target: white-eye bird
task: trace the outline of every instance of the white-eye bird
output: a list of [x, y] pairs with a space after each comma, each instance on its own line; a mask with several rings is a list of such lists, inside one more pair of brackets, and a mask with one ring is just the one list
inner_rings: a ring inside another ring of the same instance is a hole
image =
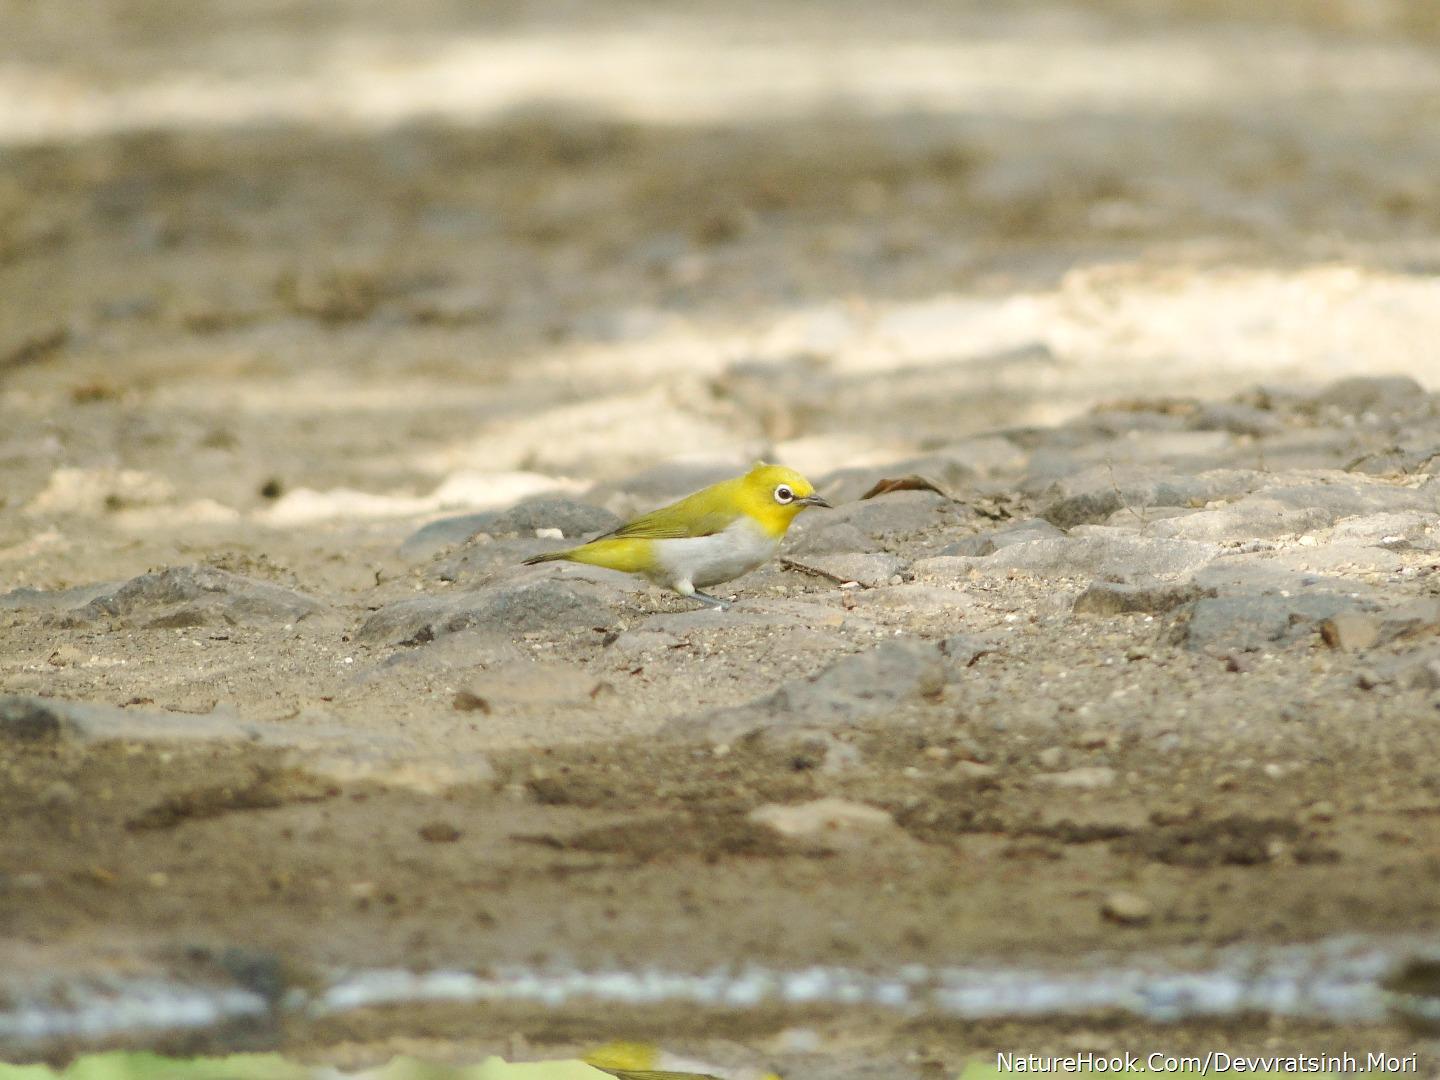
[[762, 565], [774, 555], [795, 517], [806, 508], [831, 506], [800, 473], [786, 467], [761, 463], [742, 476], [720, 482], [631, 521], [617, 529], [577, 547], [528, 558], [525, 565], [564, 560], [643, 575], [651, 581], [707, 605], [724, 609], [725, 602], [700, 590], [738, 577]]

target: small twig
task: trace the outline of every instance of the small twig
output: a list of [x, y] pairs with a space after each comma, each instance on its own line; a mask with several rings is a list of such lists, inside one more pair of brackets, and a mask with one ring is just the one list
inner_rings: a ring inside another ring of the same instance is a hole
[[779, 560], [783, 568], [793, 570], [830, 581], [836, 584], [844, 585], [852, 580], [829, 572], [819, 568], [808, 565], [788, 557], [783, 557]]

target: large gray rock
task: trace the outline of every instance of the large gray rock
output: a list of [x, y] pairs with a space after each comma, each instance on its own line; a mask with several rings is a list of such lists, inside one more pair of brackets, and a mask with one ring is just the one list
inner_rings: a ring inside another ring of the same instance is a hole
[[1437, 492], [1427, 486], [1417, 488], [1376, 478], [1331, 470], [1304, 473], [1297, 482], [1275, 484], [1264, 489], [1265, 497], [1298, 509], [1317, 509], [1329, 515], [1332, 521], [1352, 516], [1412, 510], [1435, 512], [1440, 508]]
[[1204, 541], [1215, 543], [1302, 534], [1329, 524], [1332, 519], [1327, 512], [1317, 507], [1294, 507], [1262, 494], [1249, 496], [1231, 504], [1211, 510], [1201, 510], [1156, 521], [1146, 527], [1151, 536]]
[[117, 590], [123, 582], [104, 582], [64, 589], [48, 590], [23, 587], [0, 595], [0, 610], [42, 612], [66, 612], [82, 607], [95, 598]]
[[1042, 518], [1029, 518], [1009, 521], [994, 529], [964, 537], [939, 551], [938, 556], [955, 556], [982, 557], [1009, 546], [1034, 540], [1060, 538], [1065, 535], [1063, 531]]
[[1331, 543], [1326, 545], [1294, 546], [1275, 554], [1268, 560], [1277, 566], [1315, 573], [1370, 571], [1396, 572], [1404, 567], [1404, 558], [1381, 546]]
[[1359, 456], [1375, 448], [1376, 437], [1373, 433], [1334, 427], [1288, 427], [1266, 438], [1237, 446], [1231, 455], [1235, 465], [1254, 467], [1278, 479], [1295, 470], [1333, 470], [1344, 469]]
[[1241, 402], [1203, 404], [1199, 406], [1189, 425], [1196, 430], [1209, 431], [1223, 431], [1238, 435], [1260, 437], [1271, 435], [1283, 430], [1284, 421], [1272, 411]]
[[926, 491], [898, 491], [866, 500], [836, 505], [833, 510], [809, 511], [796, 526], [804, 536], [846, 524], [872, 540], [884, 540], [934, 529], [956, 519], [962, 511], [961, 505], [942, 495]]
[[854, 582], [870, 588], [888, 584], [891, 578], [906, 568], [906, 562], [897, 556], [885, 553], [864, 554], [850, 553], [830, 555], [813, 555], [801, 557], [787, 557], [786, 565], [791, 569], [827, 579], [837, 583]]
[[1128, 508], [1118, 510], [1105, 520], [1104, 525], [1134, 533], [1148, 533], [1150, 526], [1157, 522], [1193, 514], [1199, 512], [1193, 508], [1183, 507], [1155, 506], [1140, 509]]
[[24, 589], [1, 598], [11, 610], [32, 609], [48, 613], [51, 619], [63, 625], [80, 625], [113, 620], [126, 627], [159, 628], [211, 625], [252, 625], [298, 621], [323, 609], [322, 603], [297, 591], [207, 566], [199, 565], [167, 568], [147, 573], [122, 583], [73, 589], [54, 594]]
[[1178, 576], [1192, 573], [1218, 557], [1221, 550], [1216, 545], [1180, 540], [1139, 537], [1124, 530], [1090, 525], [1083, 534], [1021, 542], [980, 558], [940, 557], [917, 561], [911, 569], [919, 580], [946, 580], [976, 572], [990, 576], [1004, 576], [1014, 569], [1045, 577], [1078, 578], [1103, 578], [1119, 581]]
[[1411, 511], [1362, 515], [1345, 519], [1337, 523], [1330, 532], [1329, 541], [1333, 544], [1375, 545], [1394, 550], [1413, 548], [1431, 550], [1436, 544], [1435, 529], [1439, 521], [1434, 513]]
[[556, 631], [581, 630], [612, 623], [616, 612], [608, 598], [612, 593], [589, 582], [568, 582], [549, 577], [535, 580], [509, 582], [446, 596], [425, 596], [410, 598], [388, 605], [371, 615], [357, 632], [357, 641], [376, 643], [404, 643], [421, 644], [455, 632], [476, 629], [514, 634], [537, 630]]
[[1197, 587], [1215, 595], [1237, 595], [1260, 592], [1350, 592], [1369, 597], [1373, 590], [1359, 583], [1320, 575], [1303, 573], [1281, 562], [1276, 562], [1270, 550], [1250, 553], [1226, 555], [1195, 573], [1192, 580]]
[[1166, 612], [1198, 598], [1201, 592], [1190, 582], [1130, 584], [1103, 581], [1092, 583], [1074, 602], [1073, 611], [1078, 614], [1110, 615], [1144, 613], [1156, 614]]
[[792, 529], [784, 550], [794, 556], [860, 553], [870, 553], [880, 551], [883, 545], [881, 541], [863, 532], [847, 520], [824, 520], [830, 515], [822, 513], [808, 520], [803, 519]]
[[1136, 465], [1121, 467], [1102, 465], [1041, 484], [1027, 483], [1027, 489], [1036, 491], [1044, 505], [1040, 516], [1064, 530], [1080, 524], [1102, 522], [1118, 510], [1127, 508], [1140, 509], [1153, 506], [1202, 506], [1211, 501], [1236, 498], [1262, 486], [1266, 479], [1265, 474], [1248, 470], [1218, 469], [1195, 473], [1156, 473], [1156, 469]]
[[1425, 414], [1434, 410], [1433, 401], [1421, 385], [1408, 375], [1358, 376], [1344, 378], [1331, 383], [1302, 404], [1301, 409], [1326, 415], [1351, 417], [1408, 415]]
[[478, 512], [440, 519], [426, 524], [404, 540], [399, 549], [401, 557], [411, 561], [428, 558], [452, 546], [463, 543], [479, 533], [487, 531], [486, 526], [494, 519], [494, 512]]
[[482, 754], [446, 752], [442, 756], [395, 735], [356, 730], [327, 721], [325, 717], [304, 718], [294, 724], [246, 720], [227, 707], [204, 714], [186, 714], [156, 709], [122, 708], [99, 703], [35, 697], [0, 696], [0, 747], [9, 742], [96, 744], [114, 743], [167, 745], [199, 742], [284, 749], [287, 767], [327, 783], [368, 783], [438, 795], [458, 786], [491, 783], [496, 772]]
[[557, 541], [540, 539], [520, 540], [480, 540], [463, 543], [452, 551], [434, 557], [424, 570], [427, 577], [446, 582], [475, 583], [489, 580], [498, 573], [516, 570], [530, 556], [557, 548]]
[[[1436, 492], [1330, 469], [1299, 472], [1257, 473], [1240, 470], [1215, 470], [1193, 476], [1146, 477], [1117, 470], [1082, 473], [1051, 485], [1046, 494], [1057, 497], [1043, 511], [1044, 518], [1063, 527], [1114, 518], [1119, 513], [1132, 510], [1149, 535], [1212, 541], [1252, 539], [1298, 534], [1327, 526], [1349, 516], [1437, 509]], [[1150, 508], [1191, 507], [1193, 513], [1167, 514], [1157, 521], [1144, 512]]]
[[1217, 655], [1263, 649], [1313, 637], [1323, 621], [1338, 614], [1378, 610], [1380, 605], [1373, 590], [1353, 581], [1302, 573], [1258, 556], [1226, 557], [1195, 574], [1192, 585], [1205, 593], [1193, 603], [1178, 624], [1180, 638], [1188, 648]]
[[937, 645], [930, 643], [897, 641], [883, 643], [872, 650], [839, 660], [811, 679], [782, 687], [773, 698], [776, 707], [786, 712], [853, 717], [883, 713], [902, 702], [938, 696], [949, 678], [947, 664]]
[[716, 710], [697, 718], [679, 716], [664, 727], [667, 735], [698, 736], [714, 740], [731, 740], [757, 730], [784, 727], [797, 729], [846, 727], [863, 720], [884, 716], [906, 705], [940, 697], [955, 668], [967, 665], [976, 654], [957, 645], [958, 655], [953, 659], [930, 642], [892, 641], [860, 654], [844, 657], [807, 679], [786, 684], [768, 696], [740, 706]]
[[1195, 602], [1184, 628], [1184, 644], [1190, 649], [1219, 655], [1239, 651], [1259, 651], [1269, 646], [1313, 636], [1322, 621], [1342, 613], [1364, 610], [1359, 601], [1338, 593], [1320, 593], [1287, 597], [1276, 593], [1254, 593], [1202, 598]]
[[[1392, 517], [1402, 514], [1435, 514], [1437, 509], [1436, 492], [1333, 470], [1298, 473], [1226, 505], [1152, 523], [1147, 530], [1153, 535], [1192, 540], [1256, 540], [1307, 533], [1353, 518]], [[1413, 517], [1407, 527], [1413, 528], [1417, 524]]]
[[388, 742], [388, 738], [322, 724], [291, 725], [243, 719], [230, 707], [221, 707], [203, 715], [140, 707], [123, 708], [102, 703], [33, 696], [13, 695], [0, 697], [0, 740], [51, 742], [60, 740], [85, 743], [126, 742], [187, 742], [200, 741], [297, 748], [323, 746], [359, 739]]
[[1413, 435], [1399, 443], [1387, 440], [1381, 445], [1353, 458], [1344, 464], [1347, 471], [1380, 476], [1433, 475], [1440, 471], [1440, 432], [1429, 432], [1428, 437], [1418, 438]]
[[[1110, 437], [1107, 433], [1097, 432], [1095, 438], [1077, 447], [1056, 447], [1037, 450], [1031, 457], [1028, 468], [1030, 476], [1059, 478], [1086, 468], [1122, 469], [1135, 468], [1188, 475], [1228, 465], [1235, 438], [1229, 432], [1192, 430], [1140, 431], [1131, 426], [1124, 429], [1124, 437]], [[1136, 414], [1126, 413], [1123, 419], [1132, 423]]]

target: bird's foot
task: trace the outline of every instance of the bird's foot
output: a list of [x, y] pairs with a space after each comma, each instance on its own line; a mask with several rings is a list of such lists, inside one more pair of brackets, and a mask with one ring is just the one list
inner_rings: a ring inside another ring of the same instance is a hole
[[726, 611], [730, 606], [730, 601], [723, 600], [700, 591], [696, 590], [689, 594], [689, 598], [693, 599], [707, 606], [719, 611]]

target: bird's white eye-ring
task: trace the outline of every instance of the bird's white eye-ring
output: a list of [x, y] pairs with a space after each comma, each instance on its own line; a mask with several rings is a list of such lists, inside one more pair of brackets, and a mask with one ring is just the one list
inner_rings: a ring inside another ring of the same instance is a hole
[[782, 484], [776, 487], [774, 491], [774, 497], [777, 502], [781, 504], [787, 504], [793, 501], [795, 496], [791, 488], [788, 485]]

